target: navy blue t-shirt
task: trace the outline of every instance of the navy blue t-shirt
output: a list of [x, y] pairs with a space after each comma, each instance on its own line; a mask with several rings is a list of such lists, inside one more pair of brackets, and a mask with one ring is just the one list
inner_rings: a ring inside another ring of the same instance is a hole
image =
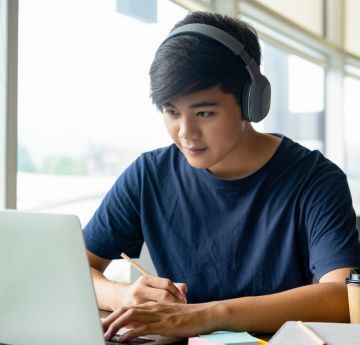
[[192, 303], [274, 293], [312, 283], [313, 275], [318, 279], [326, 273], [337, 268], [360, 265], [360, 250], [355, 222], [355, 215], [345, 174], [318, 151], [311, 151], [285, 137], [273, 157], [258, 171], [247, 177], [235, 180], [224, 180], [216, 177], [206, 170], [191, 167], [175, 145], [143, 154], [119, 177], [84, 230], [85, 240], [88, 250], [101, 257], [108, 259], [118, 259], [122, 251], [133, 257], [138, 257], [144, 240], [147, 245], [155, 267], [160, 276], [188, 284], [188, 301]]

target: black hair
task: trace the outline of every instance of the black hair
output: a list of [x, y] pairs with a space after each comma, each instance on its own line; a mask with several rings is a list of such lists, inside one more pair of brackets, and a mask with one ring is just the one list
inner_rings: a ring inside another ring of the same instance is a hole
[[[227, 48], [220, 43], [207, 37], [200, 37], [194, 34], [174, 36], [161, 44], [156, 53], [150, 69], [151, 99], [160, 111], [165, 104], [178, 98], [198, 91], [217, 86], [224, 92], [233, 94], [241, 107], [243, 88], [250, 78], [243, 61]], [[220, 28], [236, 38], [244, 45], [246, 50], [259, 66], [261, 61], [261, 50], [256, 32], [250, 25], [236, 18], [215, 13], [197, 11], [188, 13], [185, 18], [177, 23], [171, 31], [183, 25], [195, 23], [207, 24]]]

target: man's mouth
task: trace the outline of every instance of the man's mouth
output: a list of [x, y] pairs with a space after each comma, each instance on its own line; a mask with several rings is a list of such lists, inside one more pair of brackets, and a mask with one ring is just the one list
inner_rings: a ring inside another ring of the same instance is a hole
[[206, 149], [206, 147], [184, 147], [183, 145], [183, 150], [187, 153], [191, 155], [197, 155], [205, 151]]

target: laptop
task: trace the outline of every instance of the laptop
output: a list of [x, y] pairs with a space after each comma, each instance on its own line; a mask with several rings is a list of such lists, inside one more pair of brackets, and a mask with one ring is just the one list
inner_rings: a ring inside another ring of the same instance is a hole
[[[105, 342], [91, 277], [81, 226], [78, 218], [73, 215], [65, 215], [24, 212], [5, 210], [0, 212], [0, 344], [19, 345], [95, 345], [115, 344], [116, 337], [110, 342]], [[147, 336], [132, 340], [130, 344], [162, 345], [178, 341], [181, 339], [156, 336]]]

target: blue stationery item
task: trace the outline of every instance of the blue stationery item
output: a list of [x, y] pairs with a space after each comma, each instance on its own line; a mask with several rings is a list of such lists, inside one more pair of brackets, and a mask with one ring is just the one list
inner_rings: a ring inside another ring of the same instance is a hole
[[248, 345], [257, 344], [261, 343], [259, 339], [254, 337], [253, 336], [246, 332], [234, 332], [222, 331], [218, 331], [210, 334], [204, 335], [200, 335], [199, 337], [201, 340], [219, 344], [233, 344], [231, 345], [240, 344], [246, 344]]

